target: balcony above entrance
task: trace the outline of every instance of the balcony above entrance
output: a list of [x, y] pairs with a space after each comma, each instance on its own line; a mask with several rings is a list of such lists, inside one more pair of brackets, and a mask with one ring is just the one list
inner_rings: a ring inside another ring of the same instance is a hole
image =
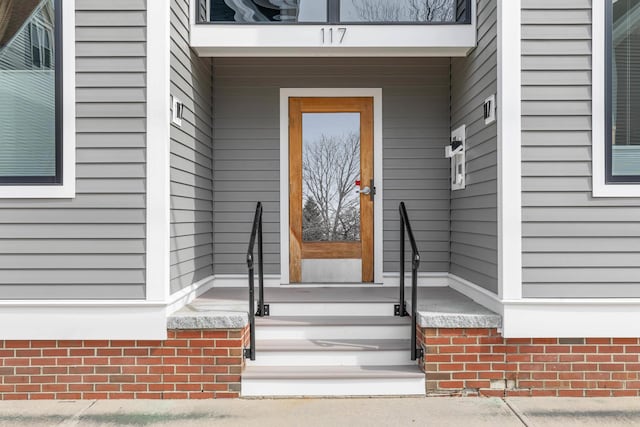
[[190, 43], [199, 55], [220, 57], [313, 56], [464, 56], [476, 45], [476, 2], [472, 0], [192, 0]]

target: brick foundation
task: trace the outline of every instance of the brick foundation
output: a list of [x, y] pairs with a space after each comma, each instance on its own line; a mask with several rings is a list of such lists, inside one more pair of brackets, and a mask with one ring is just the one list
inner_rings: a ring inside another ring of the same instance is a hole
[[243, 366], [242, 350], [249, 338], [248, 328], [241, 330], [168, 330], [168, 339], [163, 341], [95, 340], [32, 340], [14, 340], [0, 341], [0, 400], [55, 399], [188, 399], [233, 398], [238, 397], [240, 392], [240, 377]]
[[640, 338], [541, 338], [505, 339], [494, 329], [468, 329], [418, 328], [418, 342], [422, 342], [425, 353], [423, 368], [426, 373], [426, 385], [428, 394], [503, 396], [572, 396], [579, 397], [640, 396]]

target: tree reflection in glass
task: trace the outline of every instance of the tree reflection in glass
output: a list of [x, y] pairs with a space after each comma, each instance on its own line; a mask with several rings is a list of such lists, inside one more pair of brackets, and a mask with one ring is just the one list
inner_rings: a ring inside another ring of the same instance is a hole
[[456, 0], [341, 0], [341, 22], [455, 22], [455, 16]]
[[356, 182], [360, 175], [360, 113], [303, 113], [303, 160], [302, 169], [303, 191], [302, 204], [303, 240], [308, 242], [315, 241], [360, 241], [360, 203], [359, 196], [356, 192]]

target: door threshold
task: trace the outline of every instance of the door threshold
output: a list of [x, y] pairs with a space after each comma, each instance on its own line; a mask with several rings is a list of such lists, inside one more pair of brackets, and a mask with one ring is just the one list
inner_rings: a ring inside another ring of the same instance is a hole
[[325, 287], [348, 288], [357, 288], [361, 287], [365, 288], [378, 287], [382, 287], [385, 285], [382, 283], [374, 283], [352, 282], [343, 282], [337, 283], [300, 283], [280, 284], [280, 287], [285, 288], [302, 288]]

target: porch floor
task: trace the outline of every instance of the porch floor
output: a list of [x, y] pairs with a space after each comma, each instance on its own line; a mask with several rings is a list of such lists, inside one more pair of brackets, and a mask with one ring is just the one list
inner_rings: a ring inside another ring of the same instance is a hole
[[[501, 316], [489, 310], [453, 289], [448, 287], [421, 287], [418, 291], [418, 322], [421, 327], [455, 328], [501, 328]], [[215, 288], [209, 290], [181, 309], [168, 317], [168, 329], [242, 328], [248, 324], [248, 288]], [[265, 304], [326, 303], [378, 304], [382, 303], [397, 304], [399, 291], [397, 287], [389, 287], [339, 286], [334, 285], [323, 287], [284, 286], [264, 288]], [[406, 288], [405, 297], [410, 311], [410, 288]], [[258, 289], [256, 288], [256, 302], [258, 297]]]

